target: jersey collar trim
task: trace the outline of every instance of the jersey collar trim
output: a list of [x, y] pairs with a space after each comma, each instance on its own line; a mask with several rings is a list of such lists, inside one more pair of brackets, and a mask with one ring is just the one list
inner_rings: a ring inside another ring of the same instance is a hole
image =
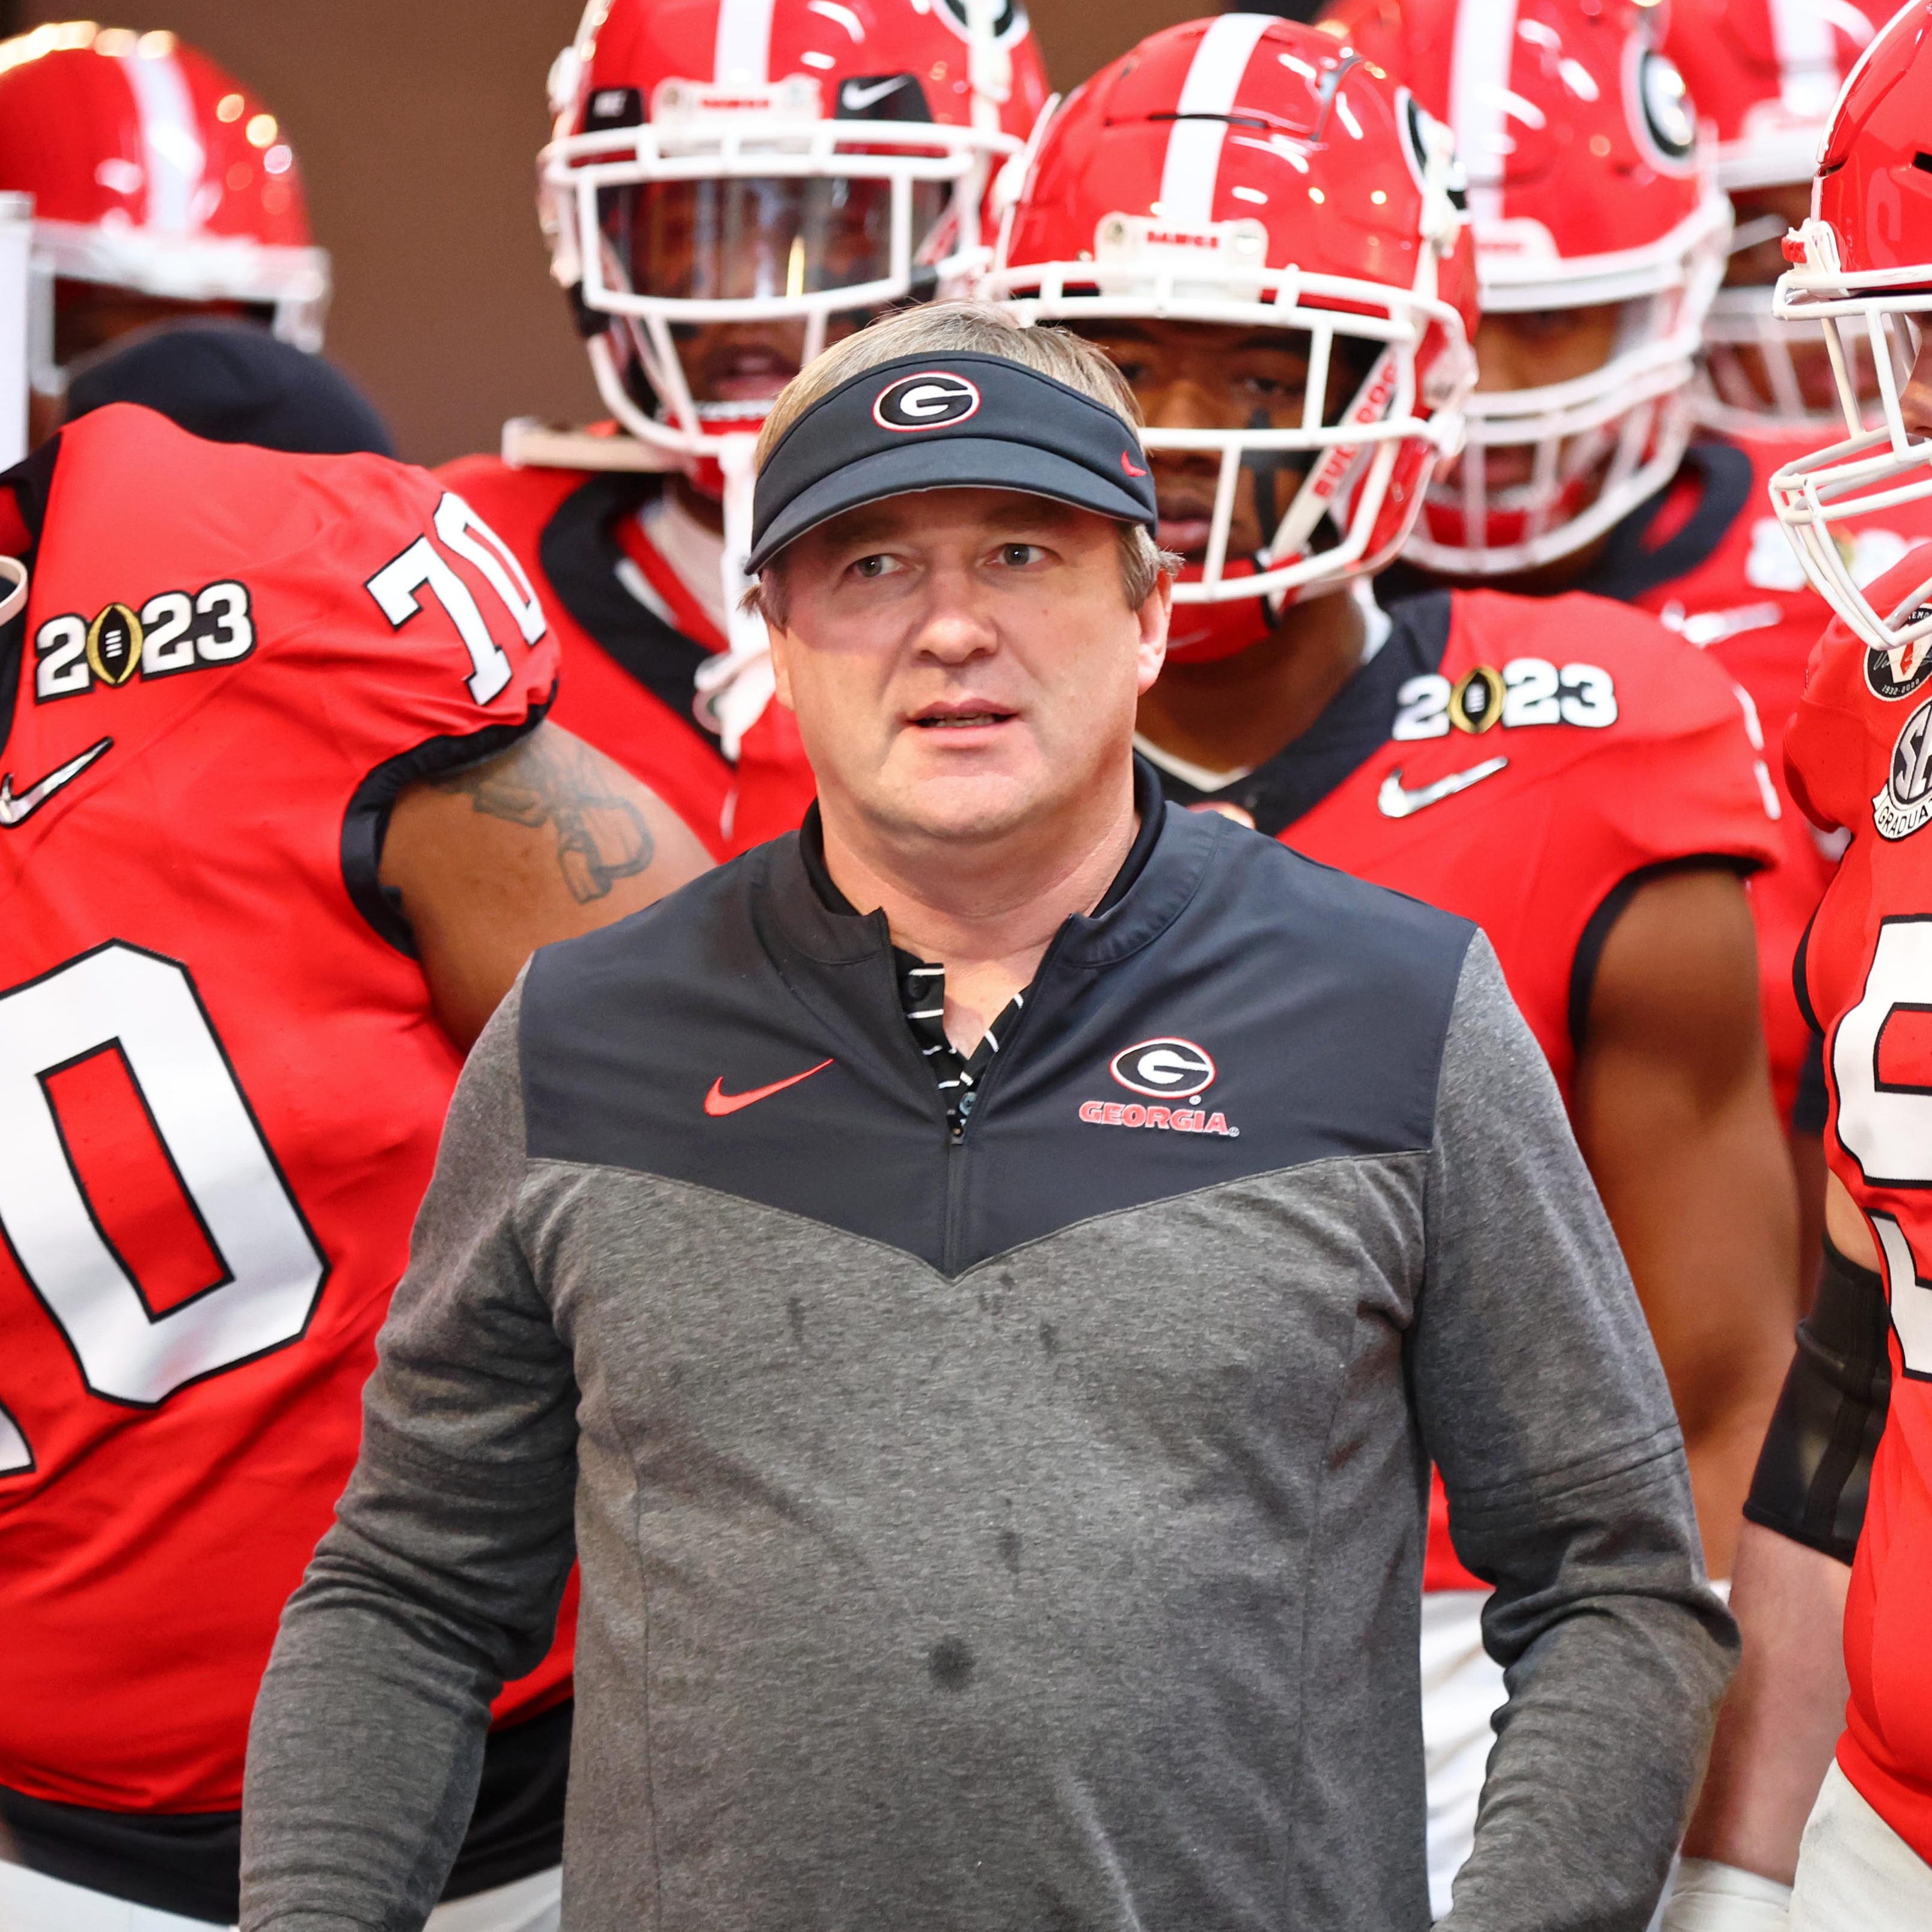
[[[1708, 442], [1690, 446], [1677, 475], [1612, 528], [1604, 550], [1592, 570], [1573, 587], [1627, 603], [1691, 572], [1708, 561], [1725, 538], [1753, 496], [1754, 470], [1748, 453], [1729, 443]], [[1701, 487], [1698, 503], [1684, 525], [1654, 548], [1646, 547], [1646, 535], [1686, 468], [1695, 472]]]
[[[44, 524], [62, 439], [57, 433], [0, 477], [0, 494], [9, 495], [28, 539], [18, 558], [31, 569]], [[28, 607], [25, 606], [0, 628], [0, 749], [3, 749], [11, 733], [25, 655]]]
[[688, 728], [715, 750], [717, 741], [699, 722], [694, 712], [696, 671], [715, 654], [656, 617], [624, 587], [617, 572], [626, 558], [614, 532], [621, 519], [633, 515], [656, 479], [618, 475], [593, 477], [562, 499], [539, 536], [539, 560], [544, 576], [566, 613], [619, 666], [654, 695]]
[[1162, 778], [1166, 796], [1182, 806], [1228, 802], [1248, 814], [1258, 831], [1276, 837], [1326, 800], [1388, 742], [1400, 687], [1410, 678], [1438, 670], [1447, 651], [1453, 609], [1452, 593], [1436, 590], [1398, 602], [1389, 614], [1390, 629], [1382, 646], [1355, 671], [1309, 730], [1249, 773], [1214, 793], [1201, 791], [1170, 772]]

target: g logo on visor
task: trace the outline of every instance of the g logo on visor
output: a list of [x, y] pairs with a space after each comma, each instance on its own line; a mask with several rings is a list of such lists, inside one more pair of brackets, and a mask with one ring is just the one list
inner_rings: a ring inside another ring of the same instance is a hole
[[1211, 1058], [1192, 1041], [1170, 1036], [1144, 1041], [1114, 1056], [1108, 1069], [1115, 1081], [1131, 1090], [1160, 1098], [1179, 1095], [1196, 1096], [1214, 1082], [1216, 1070]]
[[880, 428], [900, 434], [928, 430], [964, 421], [977, 412], [982, 401], [979, 388], [965, 377], [944, 370], [930, 370], [900, 377], [880, 392], [872, 405], [872, 418]]

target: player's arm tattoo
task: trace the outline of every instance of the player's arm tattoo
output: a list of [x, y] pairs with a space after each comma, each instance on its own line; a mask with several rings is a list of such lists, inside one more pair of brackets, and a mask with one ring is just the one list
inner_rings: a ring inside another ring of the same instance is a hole
[[439, 791], [470, 795], [473, 810], [536, 830], [554, 826], [558, 866], [577, 902], [585, 903], [607, 896], [616, 881], [646, 870], [656, 854], [654, 840], [644, 818], [633, 802], [610, 790], [605, 762], [578, 740], [541, 728], [512, 751], [499, 758], [431, 782]]

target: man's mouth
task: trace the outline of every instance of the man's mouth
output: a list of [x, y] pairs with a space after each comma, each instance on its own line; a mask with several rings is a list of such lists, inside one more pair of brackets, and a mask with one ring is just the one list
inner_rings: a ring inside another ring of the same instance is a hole
[[939, 731], [967, 730], [998, 725], [1010, 721], [1018, 714], [1011, 709], [975, 699], [953, 703], [938, 703], [928, 706], [912, 716], [910, 722], [920, 729]]
[[796, 360], [772, 346], [754, 344], [736, 346], [714, 354], [707, 360], [706, 374], [712, 399], [724, 402], [754, 402], [772, 400], [799, 370]]
[[1188, 555], [1197, 554], [1205, 550], [1213, 529], [1213, 506], [1210, 501], [1193, 496], [1162, 494], [1159, 496], [1157, 540], [1162, 548]]

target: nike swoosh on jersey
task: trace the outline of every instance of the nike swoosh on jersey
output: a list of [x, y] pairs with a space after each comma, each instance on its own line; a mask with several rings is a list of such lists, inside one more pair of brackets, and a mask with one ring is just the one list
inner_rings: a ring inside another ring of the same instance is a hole
[[0, 776], [0, 826], [11, 827], [20, 824], [112, 747], [112, 737], [104, 737], [16, 796], [12, 791], [13, 774]]
[[722, 1078], [716, 1079], [704, 1099], [704, 1110], [707, 1115], [720, 1118], [729, 1115], [799, 1083], [834, 1063], [830, 1058], [793, 1076], [736, 1095], [727, 1095], [722, 1091]]
[[848, 110], [858, 112], [872, 105], [904, 86], [907, 76], [900, 74], [868, 86], [862, 86], [856, 82], [847, 82], [841, 94], [841, 104]]
[[1460, 793], [1505, 769], [1509, 760], [1500, 755], [1427, 784], [1408, 790], [1402, 784], [1400, 766], [1391, 771], [1384, 778], [1376, 799], [1382, 814], [1393, 819], [1401, 819]]

